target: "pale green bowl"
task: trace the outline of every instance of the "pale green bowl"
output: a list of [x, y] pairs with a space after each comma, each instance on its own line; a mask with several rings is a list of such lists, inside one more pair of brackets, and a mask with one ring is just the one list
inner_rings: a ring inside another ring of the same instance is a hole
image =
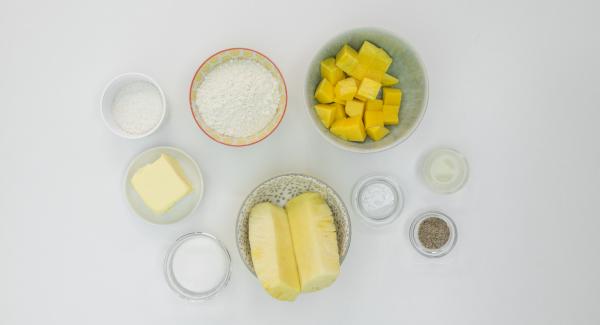
[[[365, 153], [382, 151], [390, 148], [404, 141], [412, 134], [419, 124], [426, 110], [428, 98], [428, 85], [426, 73], [424, 66], [418, 55], [406, 42], [387, 31], [375, 28], [360, 28], [345, 32], [335, 37], [324, 45], [317, 53], [311, 62], [306, 80], [305, 91], [306, 102], [309, 115], [320, 134], [331, 143], [343, 149], [354, 152]], [[400, 123], [395, 126], [389, 126], [390, 133], [380, 141], [375, 142], [367, 138], [364, 143], [356, 143], [343, 140], [330, 133], [328, 129], [323, 126], [313, 108], [317, 103], [314, 97], [316, 88], [321, 79], [320, 72], [320, 61], [329, 57], [334, 57], [341, 47], [346, 43], [358, 50], [365, 39], [382, 48], [393, 58], [393, 62], [388, 72], [399, 79], [399, 83], [392, 87], [402, 89], [403, 95], [400, 113]]]

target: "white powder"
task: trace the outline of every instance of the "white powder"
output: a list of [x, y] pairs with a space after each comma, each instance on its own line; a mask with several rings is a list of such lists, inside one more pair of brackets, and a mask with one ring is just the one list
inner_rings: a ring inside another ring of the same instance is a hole
[[209, 291], [218, 286], [227, 274], [227, 261], [223, 251], [219, 244], [208, 238], [198, 237], [187, 240], [179, 246], [173, 257], [172, 264], [172, 268], [175, 279], [180, 285], [188, 290], [199, 293]]
[[132, 135], [140, 135], [148, 132], [154, 128], [160, 121], [162, 114], [162, 99], [159, 90], [151, 83], [144, 81], [134, 81], [124, 86], [117, 92], [112, 105], [112, 113], [115, 123], [125, 132]]
[[203, 119], [210, 128], [223, 135], [239, 138], [250, 136], [256, 134], [265, 128], [275, 115], [280, 99], [279, 85], [277, 79], [264, 67], [255, 61], [247, 59], [234, 59], [219, 65], [206, 75], [205, 79], [197, 89], [196, 98], [196, 104]]
[[394, 193], [390, 187], [381, 183], [375, 183], [369, 185], [361, 191], [360, 199], [362, 207], [370, 214], [375, 217], [384, 217], [392, 211], [394, 207], [395, 199]]

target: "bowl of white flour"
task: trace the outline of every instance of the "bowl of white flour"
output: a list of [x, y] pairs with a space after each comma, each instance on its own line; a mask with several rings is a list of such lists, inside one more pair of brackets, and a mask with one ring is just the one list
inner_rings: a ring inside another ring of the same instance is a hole
[[264, 55], [256, 51], [242, 48], [233, 48], [218, 52], [207, 59], [197, 70], [191, 83], [189, 96], [191, 112], [196, 123], [202, 131], [212, 139], [223, 144], [233, 146], [247, 146], [258, 142], [264, 139], [274, 132], [284, 116], [287, 104], [287, 91], [284, 79], [280, 71], [272, 61]]

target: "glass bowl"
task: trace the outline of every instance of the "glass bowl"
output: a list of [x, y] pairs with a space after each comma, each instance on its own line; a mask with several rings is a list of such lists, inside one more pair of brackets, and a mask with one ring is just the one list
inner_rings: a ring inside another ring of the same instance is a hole
[[[452, 219], [442, 212], [436, 211], [427, 211], [417, 216], [413, 221], [410, 227], [409, 237], [414, 248], [421, 254], [427, 257], [440, 257], [449, 253], [455, 245], [458, 233], [457, 232], [456, 226]], [[441, 219], [446, 222], [450, 232], [448, 240], [443, 246], [437, 249], [431, 249], [427, 248], [419, 241], [418, 236], [419, 227], [424, 220], [431, 217], [433, 217]]]
[[[370, 225], [377, 226], [382, 226], [392, 223], [400, 214], [404, 205], [404, 194], [401, 188], [392, 176], [374, 175], [362, 178], [356, 184], [353, 189], [351, 200], [355, 212], [361, 216], [364, 221]], [[382, 205], [381, 198], [372, 197], [378, 193], [382, 195], [387, 196], [390, 203]]]
[[[229, 253], [225, 246], [214, 236], [210, 234], [201, 232], [194, 232], [182, 236], [176, 240], [174, 244], [168, 250], [164, 263], [164, 273], [169, 287], [182, 298], [191, 301], [203, 301], [212, 297], [225, 288], [229, 281], [231, 272], [231, 258]], [[208, 239], [217, 244], [217, 246], [221, 248], [226, 263], [223, 274], [220, 281], [213, 287], [208, 290], [200, 292], [192, 291], [184, 287], [177, 279], [173, 270], [173, 261], [175, 254], [182, 244], [194, 238], [201, 238]]]

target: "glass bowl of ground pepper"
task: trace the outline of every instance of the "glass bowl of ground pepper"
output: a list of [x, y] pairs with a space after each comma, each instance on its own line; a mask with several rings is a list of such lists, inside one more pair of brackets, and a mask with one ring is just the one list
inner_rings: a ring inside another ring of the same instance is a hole
[[456, 227], [452, 219], [442, 212], [436, 211], [428, 211], [417, 216], [412, 222], [409, 235], [412, 244], [419, 253], [428, 257], [440, 257], [449, 253], [455, 245], [457, 237], [457, 232]]

